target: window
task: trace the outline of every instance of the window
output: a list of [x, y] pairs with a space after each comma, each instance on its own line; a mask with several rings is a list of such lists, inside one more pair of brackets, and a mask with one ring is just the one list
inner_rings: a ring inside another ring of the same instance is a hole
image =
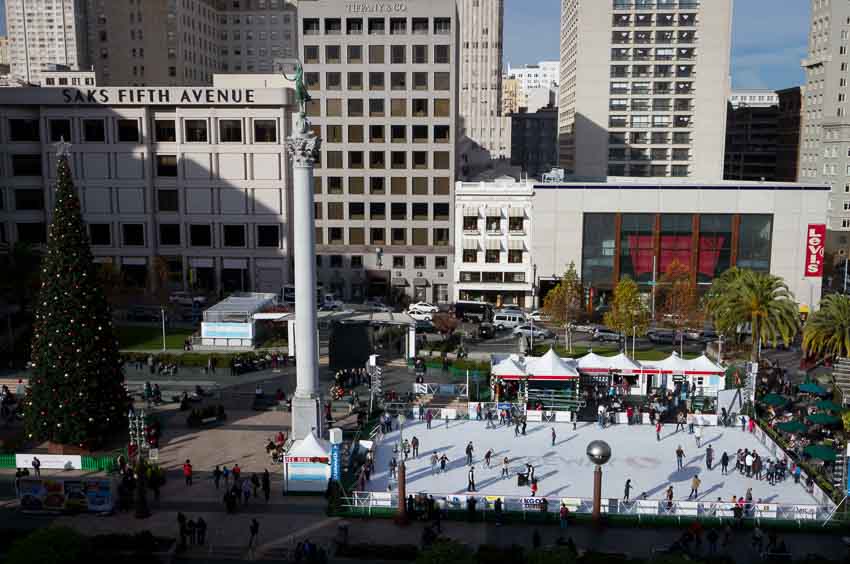
[[272, 119], [254, 119], [254, 143], [273, 143], [277, 142], [276, 125], [276, 120]]
[[434, 117], [449, 117], [450, 113], [450, 104], [449, 99], [442, 99], [438, 98], [433, 100], [434, 108]]
[[413, 72], [413, 89], [421, 91], [428, 90], [428, 72]]
[[145, 246], [144, 228], [144, 224], [122, 224], [122, 240], [124, 246]]
[[451, 33], [451, 22], [450, 18], [439, 18], [434, 18], [434, 34], [441, 35], [447, 35]]
[[370, 180], [370, 194], [386, 194], [385, 179], [382, 177], [371, 177]]
[[344, 244], [343, 235], [343, 228], [339, 227], [329, 227], [328, 230], [328, 244], [335, 245], [340, 245]]
[[412, 62], [415, 64], [428, 64], [428, 47], [425, 45], [412, 45]]
[[71, 122], [67, 119], [53, 119], [49, 121], [50, 138], [51, 142], [69, 141], [72, 139], [71, 134]]
[[140, 140], [138, 120], [133, 119], [117, 119], [118, 135], [118, 142], [132, 142], [136, 143]]
[[412, 245], [417, 246], [424, 247], [428, 246], [428, 228], [414, 228], [410, 231], [412, 231], [412, 238], [411, 236]]
[[407, 153], [403, 151], [391, 151], [391, 169], [403, 169], [407, 168], [406, 157]]
[[97, 223], [93, 224], [89, 224], [89, 236], [91, 245], [96, 246], [111, 246], [111, 229], [110, 224]]
[[347, 77], [348, 82], [347, 85], [348, 90], [352, 90], [357, 91], [363, 90], [363, 76], [362, 72], [348, 72]]
[[583, 235], [582, 280], [585, 287], [594, 286], [601, 284], [613, 284], [614, 262], [616, 245], [615, 224], [615, 215], [602, 213], [585, 213], [584, 218]]
[[370, 235], [371, 245], [380, 244], [382, 245], [386, 243], [385, 232], [385, 228], [370, 228]]
[[392, 64], [406, 64], [406, 45], [393, 45], [390, 47], [391, 61]]
[[[348, 167], [351, 169], [364, 169], [364, 157], [362, 151], [348, 151]], [[336, 168], [342, 168], [340, 161], [340, 166]]]
[[392, 177], [391, 180], [391, 194], [396, 195], [407, 195], [407, 177]]
[[413, 117], [427, 117], [428, 113], [428, 99], [419, 98], [415, 98], [412, 102], [413, 106], [412, 105]]
[[185, 142], [193, 142], [204, 143], [208, 142], [208, 133], [207, 120], [203, 119], [199, 120], [185, 120]]
[[405, 257], [403, 256], [394, 256], [393, 259], [392, 264], [393, 262], [393, 268], [401, 268], [401, 269], [405, 268]]
[[369, 127], [369, 141], [373, 143], [383, 143], [385, 140], [385, 127], [382, 125], [373, 125]]
[[154, 127], [155, 131], [155, 138], [157, 142], [176, 142], [176, 135], [175, 120], [164, 120], [160, 119], [155, 121]]
[[40, 211], [44, 209], [44, 197], [43, 190], [39, 189], [15, 189], [15, 209], [20, 211], [27, 210], [33, 211], [36, 210]]
[[361, 220], [365, 219], [365, 204], [362, 202], [349, 202], [348, 207], [349, 220]]
[[326, 90], [341, 90], [342, 86], [342, 76], [340, 72], [326, 72]]
[[385, 113], [384, 99], [380, 98], [370, 98], [369, 101], [369, 113], [370, 117], [383, 117]]
[[180, 224], [159, 224], [159, 244], [166, 246], [179, 246], [181, 242]]
[[434, 45], [434, 64], [450, 64], [450, 50], [448, 45]]
[[246, 245], [245, 225], [223, 225], [223, 247], [245, 247]]
[[450, 90], [450, 73], [446, 72], [435, 72], [433, 77], [434, 83], [434, 90], [443, 91]]
[[433, 203], [433, 213], [435, 221], [449, 221], [449, 203]]
[[13, 176], [42, 176], [42, 160], [41, 155], [20, 154], [20, 155], [11, 155], [12, 163], [12, 172]]
[[348, 143], [362, 143], [364, 139], [363, 130], [363, 125], [348, 125]]
[[162, 177], [177, 177], [177, 155], [156, 155], [156, 175]]
[[329, 98], [325, 100], [326, 104], [326, 111], [325, 115], [329, 117], [342, 117], [342, 100], [338, 98]]
[[406, 99], [400, 98], [392, 98], [391, 101], [391, 117], [406, 117], [407, 113], [407, 103]]
[[40, 222], [36, 222], [32, 223], [17, 223], [16, 228], [19, 242], [37, 245], [46, 244], [46, 227], [44, 223]]
[[434, 169], [443, 170], [450, 168], [450, 153], [447, 151], [433, 151], [433, 165]]
[[386, 220], [386, 204], [382, 202], [372, 202], [369, 204], [370, 216], [370, 220]]
[[412, 195], [428, 195], [429, 192], [428, 187], [428, 178], [422, 177], [413, 177], [412, 180]]
[[384, 64], [385, 60], [385, 45], [370, 45], [368, 48], [369, 64]]
[[103, 119], [83, 119], [83, 136], [85, 142], [96, 142], [100, 143], [105, 142], [105, 127]]
[[242, 143], [242, 127], [241, 120], [237, 119], [219, 119], [219, 141], [223, 142]]
[[433, 231], [433, 246], [448, 246], [449, 242], [449, 236], [450, 230], [447, 228], [434, 228]]
[[397, 221], [403, 221], [407, 219], [407, 204], [405, 203], [393, 202], [391, 205], [391, 219]]
[[331, 143], [342, 143], [342, 125], [326, 125], [326, 135], [324, 141]]
[[159, 189], [157, 193], [158, 211], [163, 212], [179, 212], [179, 200], [178, 191], [173, 189]]
[[362, 34], [363, 28], [363, 20], [358, 18], [346, 18], [346, 33], [349, 35], [357, 35]]
[[772, 215], [742, 215], [740, 219], [740, 226], [736, 267], [768, 272], [770, 268], [770, 259], [772, 243]]
[[391, 245], [402, 246], [407, 244], [407, 230], [403, 228], [391, 228]]
[[474, 249], [463, 249], [462, 261], [465, 263], [477, 263], [477, 256], [478, 252]]
[[508, 251], [508, 264], [519, 264], [523, 263], [523, 249], [512, 249]]
[[362, 117], [364, 114], [364, 103], [362, 99], [358, 99], [348, 99], [347, 104], [348, 117]]
[[435, 177], [433, 180], [434, 195], [444, 195], [449, 196], [451, 183], [449, 177]]
[[319, 64], [319, 47], [314, 45], [304, 45], [304, 62], [307, 64]]
[[428, 153], [425, 151], [414, 151], [412, 153], [413, 169], [426, 169], [428, 166]]
[[339, 45], [327, 45], [325, 48], [325, 64], [339, 64], [341, 61], [341, 49]]
[[403, 91], [407, 89], [407, 83], [406, 81], [407, 73], [403, 72], [392, 72], [390, 74], [391, 90]]
[[369, 72], [369, 86], [370, 90], [384, 90], [385, 86], [385, 77], [383, 72]]
[[314, 203], [314, 218], [317, 219], [322, 219], [323, 217], [323, 211], [322, 202], [318, 201], [317, 201], [315, 202]]
[[412, 30], [414, 34], [418, 34], [427, 35], [429, 32], [429, 25], [428, 18], [413, 18], [412, 23]]
[[[15, 142], [36, 142], [40, 141], [39, 128], [39, 123], [37, 119], [9, 119], [9, 133], [10, 141]], [[70, 136], [69, 138], [65, 140], [70, 140]]]
[[407, 22], [406, 18], [390, 18], [390, 35], [399, 35], [406, 34]]
[[348, 180], [349, 194], [364, 194], [364, 179], [361, 177], [349, 177]]
[[369, 35], [385, 35], [385, 20], [382, 18], [368, 18], [368, 31]]
[[343, 207], [342, 202], [327, 202], [327, 219], [332, 220], [344, 220]]
[[362, 50], [362, 46], [358, 45], [349, 45], [347, 48], [347, 58], [349, 64], [361, 64], [363, 61]]
[[425, 256], [413, 256], [413, 268], [418, 269], [423, 269], [427, 268], [427, 261]]
[[365, 232], [364, 228], [360, 227], [353, 227], [348, 229], [348, 238], [349, 236], [348, 245], [361, 245], [365, 244]]
[[320, 73], [316, 72], [308, 72], [304, 74], [304, 79], [306, 87], [310, 89], [315, 89], [317, 90], [321, 88], [321, 84]]

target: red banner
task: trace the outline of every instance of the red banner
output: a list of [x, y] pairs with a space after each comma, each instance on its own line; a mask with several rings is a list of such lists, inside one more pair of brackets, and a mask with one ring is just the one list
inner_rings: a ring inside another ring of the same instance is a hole
[[805, 260], [805, 277], [822, 277], [823, 273], [823, 265], [825, 245], [826, 229], [826, 224], [809, 224], [806, 235]]

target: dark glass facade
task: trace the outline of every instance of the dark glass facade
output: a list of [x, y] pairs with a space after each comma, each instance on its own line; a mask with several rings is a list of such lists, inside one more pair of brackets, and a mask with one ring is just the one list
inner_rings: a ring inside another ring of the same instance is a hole
[[583, 220], [582, 280], [585, 287], [603, 291], [613, 289], [615, 281], [627, 275], [648, 288], [653, 278], [653, 271], [658, 279], [675, 260], [690, 270], [694, 284], [707, 285], [724, 271], [733, 266], [768, 272], [770, 268], [773, 221], [773, 215], [739, 214], [707, 214], [585, 213]]

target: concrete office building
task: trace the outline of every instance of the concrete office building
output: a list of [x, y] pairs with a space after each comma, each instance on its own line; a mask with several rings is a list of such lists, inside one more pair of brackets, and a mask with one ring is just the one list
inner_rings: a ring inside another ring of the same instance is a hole
[[457, 54], [458, 82], [458, 113], [459, 123], [458, 142], [459, 174], [467, 178], [472, 177], [490, 167], [493, 160], [504, 159], [510, 157], [510, 119], [502, 118], [502, 73], [504, 9], [504, 0], [456, 0], [459, 34]]
[[[801, 312], [820, 301], [821, 275], [808, 272], [809, 225], [822, 225], [826, 218], [827, 186], [795, 183], [695, 182], [672, 179], [652, 179], [610, 178], [606, 183], [458, 183], [457, 215], [463, 214], [463, 222], [458, 221], [458, 238], [463, 240], [456, 248], [455, 273], [458, 295], [511, 302], [513, 296], [529, 296], [527, 273], [533, 273], [539, 304], [560, 279], [570, 263], [574, 262], [582, 280], [591, 310], [608, 303], [617, 281], [627, 275], [636, 281], [643, 293], [650, 293], [654, 264], [656, 280], [675, 259], [690, 268], [692, 282], [701, 292], [708, 288], [713, 279], [732, 266], [772, 273], [782, 277], [801, 303]], [[522, 263], [505, 262], [505, 253], [515, 240], [522, 240], [531, 252], [522, 254]], [[509, 219], [519, 215], [518, 209], [523, 209], [522, 231], [518, 220]], [[489, 235], [490, 216], [499, 229]], [[481, 257], [488, 248], [493, 254]], [[527, 299], [524, 305], [534, 307]]]
[[356, 301], [367, 296], [449, 301], [451, 294], [450, 262], [454, 246], [452, 225], [454, 192], [457, 109], [456, 75], [457, 29], [455, 0], [417, 0], [378, 4], [382, 10], [372, 10], [374, 4], [342, 3], [335, 0], [299, 1], [299, 42], [307, 84], [314, 99], [307, 105], [311, 121], [323, 142], [315, 173], [317, 262], [319, 281], [343, 299]]
[[3, 74], [7, 74], [10, 70], [9, 43], [7, 36], [0, 36], [0, 70]]
[[779, 102], [779, 97], [778, 93], [770, 90], [758, 89], [753, 90], [736, 90], [732, 92], [729, 97], [729, 102], [733, 109], [736, 109], [743, 106], [752, 107], [765, 107], [778, 106]]
[[556, 107], [549, 106], [534, 112], [526, 112], [522, 110], [511, 116], [512, 125], [511, 164], [520, 168], [528, 177], [539, 177], [543, 173], [549, 171], [557, 165], [558, 159], [557, 127], [558, 111]]
[[519, 84], [517, 79], [509, 76], [508, 74], [502, 77], [502, 115], [507, 116], [519, 111], [520, 104], [519, 91]]
[[779, 118], [779, 110], [778, 103], [773, 105], [758, 105], [752, 106], [745, 103], [738, 103], [737, 107], [730, 102], [727, 113], [726, 137], [724, 167], [724, 179], [757, 181], [762, 180], [777, 181], [776, 175], [777, 159], [777, 130]]
[[559, 71], [560, 63], [556, 61], [544, 61], [536, 64], [513, 67], [509, 66], [506, 75], [516, 80], [518, 84], [518, 107], [524, 107], [530, 112], [535, 112], [540, 108], [549, 105], [549, 99], [554, 97], [553, 105], [557, 106]]
[[661, 0], [654, 2], [627, 0], [601, 0], [593, 2], [562, 0], [559, 99], [559, 125], [560, 163], [563, 168], [579, 177], [601, 178], [607, 176], [681, 177], [700, 180], [719, 180], [722, 176], [726, 103], [729, 91], [732, 0]]
[[86, 0], [6, 0], [5, 5], [10, 68], [12, 77], [26, 83], [37, 84], [41, 81], [41, 73], [50, 64], [62, 64], [73, 70], [83, 70], [87, 68], [88, 60], [86, 24]]
[[262, 74], [272, 72], [272, 63], [275, 58], [293, 59], [297, 54], [298, 20], [294, 0], [243, 0], [237, 3], [230, 0], [217, 0], [218, 18], [219, 59], [221, 72], [244, 73], [258, 73]]
[[89, 230], [92, 250], [98, 262], [112, 265], [129, 285], [141, 288], [155, 286], [154, 267], [167, 266], [169, 289], [192, 287], [213, 292], [247, 290], [277, 292], [291, 279], [290, 250], [290, 168], [283, 141], [291, 129], [293, 97], [291, 88], [256, 88], [231, 85], [214, 88], [0, 88], [0, 160], [6, 173], [0, 196], [0, 241], [43, 245], [52, 210], [56, 162], [54, 143], [63, 138], [72, 143], [71, 168]]
[[847, 52], [850, 15], [850, 4], [843, 2], [828, 2], [821, 0], [811, 0], [809, 39], [807, 57], [801, 62], [806, 74], [806, 83], [803, 89], [799, 173], [800, 181], [830, 184], [832, 190], [829, 202], [827, 250], [839, 260], [850, 252], [850, 123], [848, 95], [848, 67], [850, 56]]

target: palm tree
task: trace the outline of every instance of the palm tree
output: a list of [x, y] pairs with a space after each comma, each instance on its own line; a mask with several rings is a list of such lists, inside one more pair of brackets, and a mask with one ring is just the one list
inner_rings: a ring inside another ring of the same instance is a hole
[[770, 343], [774, 345], [780, 340], [788, 346], [799, 330], [798, 307], [786, 283], [779, 277], [766, 273], [761, 273], [749, 270], [733, 268], [726, 272], [714, 282], [706, 300], [706, 307], [718, 331], [728, 334], [734, 333], [743, 325], [750, 323], [752, 335], [752, 361], [759, 361], [759, 343]]
[[804, 327], [802, 345], [805, 352], [823, 357], [843, 357], [850, 356], [850, 297], [845, 295], [831, 294], [820, 301], [820, 309], [810, 315]]

